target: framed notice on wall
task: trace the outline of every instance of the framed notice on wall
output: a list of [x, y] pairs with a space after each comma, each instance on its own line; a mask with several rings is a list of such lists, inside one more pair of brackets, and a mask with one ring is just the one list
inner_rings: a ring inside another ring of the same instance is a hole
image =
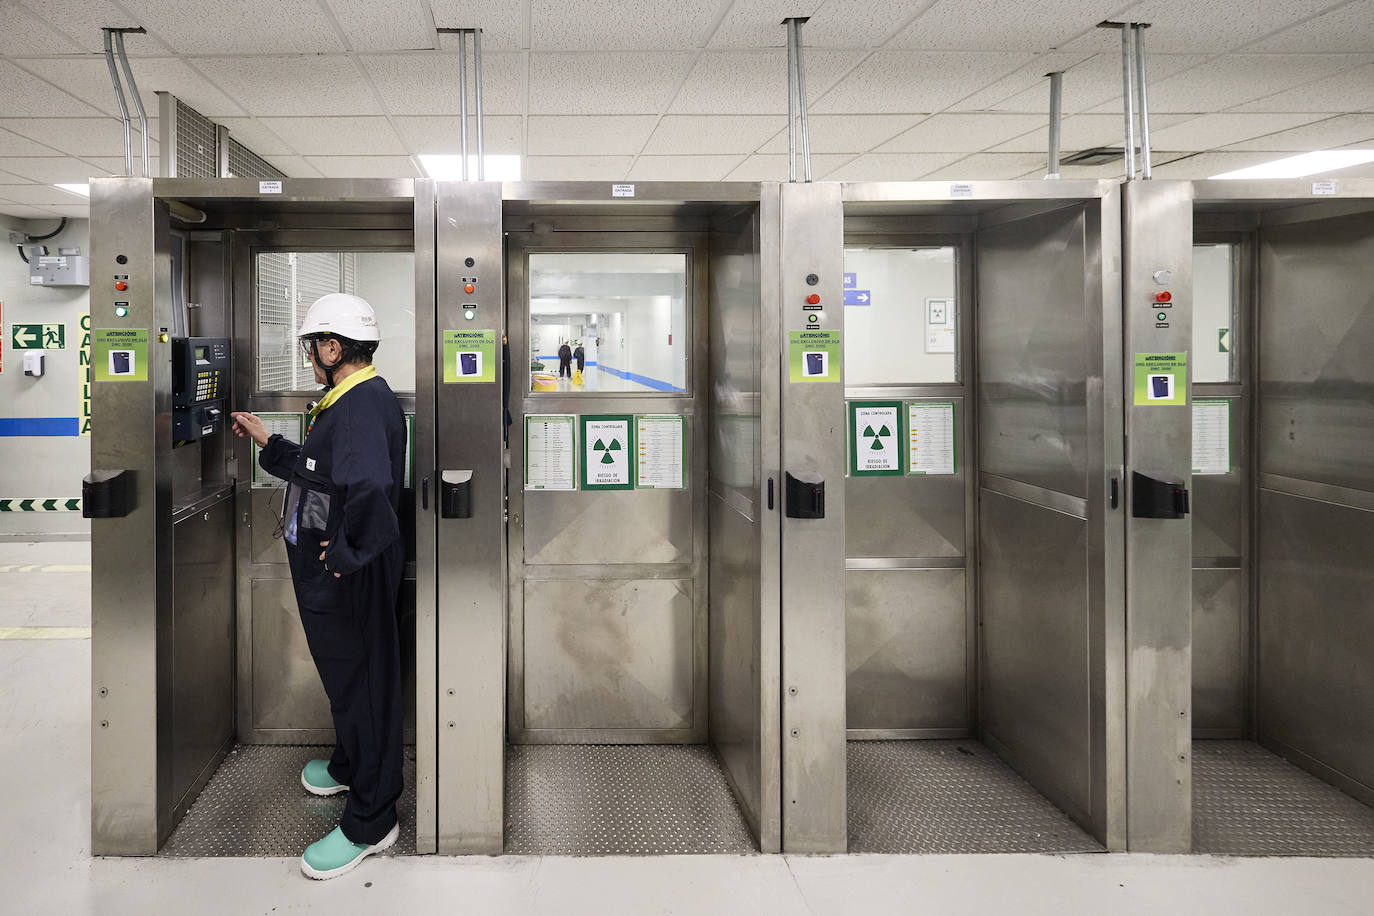
[[[304, 438], [304, 413], [260, 413], [256, 415], [263, 421], [269, 435], [279, 434], [288, 440], [300, 444]], [[261, 469], [259, 462], [260, 448], [253, 442], [252, 454], [251, 487], [268, 489], [282, 485], [287, 482]]]
[[581, 433], [582, 489], [587, 490], [634, 490], [633, 462], [634, 448], [634, 415], [581, 415]]
[[571, 491], [577, 489], [576, 468], [576, 416], [569, 414], [534, 414], [525, 416], [525, 490]]
[[849, 472], [851, 476], [899, 476], [904, 473], [903, 454], [904, 431], [901, 402], [858, 401], [849, 403]]
[[923, 401], [907, 403], [908, 473], [915, 475], [952, 475], [956, 473], [956, 448], [955, 403]]
[[925, 302], [926, 308], [926, 331], [925, 352], [931, 354], [952, 354], [956, 352], [956, 330], [954, 302], [953, 298], [927, 298]]
[[1192, 407], [1193, 420], [1192, 429], [1192, 474], [1197, 475], [1226, 475], [1232, 471], [1230, 444], [1231, 438], [1231, 400], [1194, 400]]
[[636, 417], [635, 482], [636, 489], [684, 489], [686, 484], [686, 418], [682, 415], [642, 415]]

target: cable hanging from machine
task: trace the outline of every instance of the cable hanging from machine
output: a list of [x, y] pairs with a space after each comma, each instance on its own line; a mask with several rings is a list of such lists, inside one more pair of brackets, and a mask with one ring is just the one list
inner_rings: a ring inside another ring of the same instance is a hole
[[[51, 239], [62, 233], [68, 222], [68, 218], [62, 217], [57, 228], [51, 232], [43, 235], [35, 236], [24, 233], [24, 243], [40, 242]], [[26, 263], [31, 263], [22, 243], [17, 247], [22, 260]]]

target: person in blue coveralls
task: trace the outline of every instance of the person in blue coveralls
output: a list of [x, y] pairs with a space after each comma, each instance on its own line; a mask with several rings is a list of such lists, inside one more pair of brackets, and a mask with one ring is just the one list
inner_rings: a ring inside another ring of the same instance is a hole
[[304, 765], [300, 780], [307, 791], [321, 797], [349, 792], [340, 825], [304, 851], [300, 868], [307, 877], [326, 880], [349, 872], [368, 856], [392, 846], [399, 834], [396, 803], [402, 792], [403, 714], [397, 609], [405, 559], [399, 515], [407, 439], [402, 411], [393, 392], [371, 363], [381, 336], [373, 308], [361, 297], [335, 292], [318, 299], [309, 309], [298, 336], [325, 395], [311, 411], [305, 440], [300, 445], [267, 431], [261, 419], [246, 411], [233, 413], [235, 433], [252, 438], [261, 448], [259, 462], [265, 471], [287, 481], [283, 526], [296, 598], [308, 644], [329, 700], [337, 744], [330, 760], [312, 760]]

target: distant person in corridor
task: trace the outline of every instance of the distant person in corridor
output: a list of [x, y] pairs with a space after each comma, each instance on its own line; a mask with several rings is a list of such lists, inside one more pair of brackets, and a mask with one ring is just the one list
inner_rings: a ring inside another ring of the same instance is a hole
[[572, 357], [572, 351], [567, 342], [565, 342], [560, 345], [558, 352], [559, 364], [559, 378], [571, 377], [571, 372], [570, 365]]

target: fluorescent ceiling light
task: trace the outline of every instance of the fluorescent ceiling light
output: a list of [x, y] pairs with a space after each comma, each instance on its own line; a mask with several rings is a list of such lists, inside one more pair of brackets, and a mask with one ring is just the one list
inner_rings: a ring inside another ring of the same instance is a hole
[[1359, 150], [1344, 149], [1338, 150], [1314, 151], [1212, 176], [1213, 179], [1247, 179], [1296, 178], [1343, 169], [1374, 161], [1374, 150]]
[[[419, 154], [418, 158], [427, 175], [432, 178], [442, 180], [462, 180], [461, 156], [457, 154]], [[519, 155], [501, 155], [489, 154], [484, 157], [485, 169], [485, 180], [518, 181], [521, 176], [521, 163]], [[475, 180], [477, 176], [477, 156], [471, 153], [468, 157], [468, 170], [469, 178]]]
[[55, 187], [73, 194], [88, 198], [89, 196], [89, 185], [85, 183], [57, 183]]

